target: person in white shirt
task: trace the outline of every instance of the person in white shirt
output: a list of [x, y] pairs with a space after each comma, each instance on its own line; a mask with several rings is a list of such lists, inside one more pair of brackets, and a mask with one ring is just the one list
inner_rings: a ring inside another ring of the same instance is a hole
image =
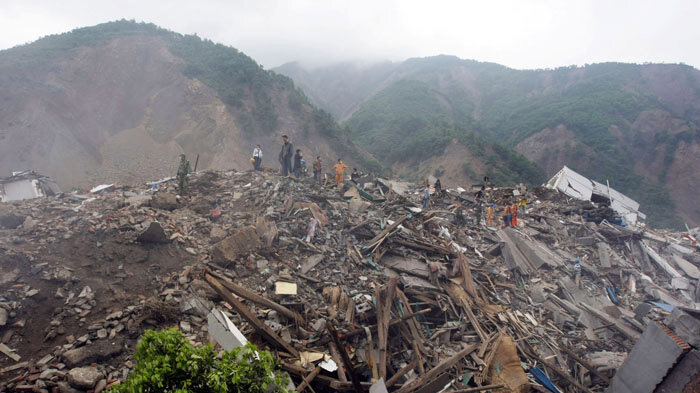
[[257, 144], [256, 147], [253, 152], [253, 156], [254, 162], [253, 161], [254, 166], [254, 170], [258, 171], [262, 170], [261, 166], [263, 153], [262, 152], [261, 145]]

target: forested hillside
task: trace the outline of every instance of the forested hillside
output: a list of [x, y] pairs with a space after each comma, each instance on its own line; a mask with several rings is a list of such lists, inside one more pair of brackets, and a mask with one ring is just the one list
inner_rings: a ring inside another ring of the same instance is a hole
[[[380, 72], [371, 67], [358, 68], [342, 67], [356, 80], [362, 72], [368, 73], [367, 79], [377, 81], [374, 87], [362, 85], [359, 95], [350, 84], [347, 101], [324, 107], [341, 117], [354, 108], [344, 124], [359, 144], [396, 169], [409, 168], [440, 172], [447, 161], [461, 160], [462, 173], [451, 173], [454, 181], [474, 180], [486, 172], [500, 182], [538, 182], [566, 165], [596, 180], [605, 181], [638, 200], [654, 225], [678, 226], [684, 221], [694, 225], [700, 224], [700, 211], [695, 202], [695, 192], [700, 186], [700, 133], [700, 72], [692, 67], [679, 65], [605, 63], [578, 67], [564, 67], [552, 70], [515, 70], [496, 64], [465, 60], [450, 56], [410, 59], [390, 67], [384, 63]], [[329, 68], [318, 70], [305, 70], [304, 88], [309, 90], [316, 72], [329, 79]], [[278, 70], [284, 72], [299, 66], [287, 65]], [[499, 163], [495, 159], [505, 155], [511, 158]], [[297, 68], [290, 76], [302, 74]]]
[[54, 177], [63, 188], [84, 187], [106, 182], [132, 183], [153, 180], [173, 174], [176, 167], [178, 154], [185, 153], [193, 160], [199, 154], [199, 169], [249, 169], [252, 149], [257, 143], [262, 144], [265, 155], [263, 165], [276, 168], [281, 134], [289, 134], [294, 144], [310, 155], [321, 155], [329, 162], [340, 156], [363, 166], [372, 166], [368, 155], [361, 153], [345, 136], [330, 114], [314, 107], [289, 78], [264, 69], [248, 56], [232, 48], [193, 36], [183, 35], [159, 28], [151, 24], [117, 21], [43, 38], [35, 42], [0, 52], [0, 167], [0, 175], [4, 176], [15, 170], [34, 169]]

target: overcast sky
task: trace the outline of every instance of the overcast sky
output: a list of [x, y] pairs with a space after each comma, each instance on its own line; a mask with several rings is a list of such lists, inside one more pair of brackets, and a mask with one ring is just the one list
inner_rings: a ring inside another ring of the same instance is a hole
[[564, 0], [460, 1], [303, 0], [277, 1], [273, 0], [211, 1], [177, 0], [159, 1], [137, 0], [116, 1], [86, 0], [0, 0], [0, 50], [32, 41], [42, 36], [122, 18], [150, 22], [177, 32], [193, 34], [238, 48], [269, 69], [295, 59], [311, 65], [353, 59], [368, 60], [398, 60], [449, 53], [463, 58], [495, 62], [519, 69], [543, 68], [608, 61], [685, 63], [700, 68], [700, 0], [617, 0], [595, 1]]

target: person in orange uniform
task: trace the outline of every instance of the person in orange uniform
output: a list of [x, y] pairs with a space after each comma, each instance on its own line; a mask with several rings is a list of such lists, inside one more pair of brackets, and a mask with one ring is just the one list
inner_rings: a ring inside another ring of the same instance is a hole
[[488, 225], [489, 227], [493, 225], [494, 209], [495, 206], [494, 203], [490, 203], [490, 204], [487, 210], [487, 219]]
[[336, 173], [335, 179], [338, 189], [340, 189], [344, 181], [344, 170], [348, 169], [348, 167], [344, 164], [343, 164], [341, 159], [338, 159], [337, 164], [335, 164], [332, 168]]
[[512, 225], [513, 227], [517, 227], [518, 207], [517, 203], [514, 202], [512, 206], [511, 205], [512, 221]]

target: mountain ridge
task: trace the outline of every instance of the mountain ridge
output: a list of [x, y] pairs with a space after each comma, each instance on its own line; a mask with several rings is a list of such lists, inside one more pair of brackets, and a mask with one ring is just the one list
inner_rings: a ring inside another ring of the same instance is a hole
[[45, 37], [35, 42], [0, 52], [0, 102], [5, 103], [0, 110], [0, 174], [20, 169], [34, 169], [54, 177], [63, 188], [86, 187], [104, 182], [139, 183], [172, 175], [177, 167], [177, 155], [186, 152], [192, 161], [198, 154], [200, 169], [247, 168], [254, 144], [262, 143], [265, 156], [263, 166], [276, 168], [281, 134], [288, 134], [297, 148], [301, 148], [307, 156], [320, 155], [329, 163], [341, 156], [351, 161], [371, 166], [371, 157], [354, 146], [327, 112], [313, 106], [289, 78], [264, 69], [251, 58], [235, 49], [194, 36], [182, 35], [148, 24], [122, 20], [80, 29], [67, 33]]
[[[456, 136], [473, 133], [491, 143], [496, 143], [523, 155], [536, 164], [550, 177], [564, 164], [600, 182], [607, 180], [642, 203], [642, 209], [650, 213], [650, 221], [658, 225], [681, 227], [683, 220], [694, 226], [700, 223], [700, 210], [695, 205], [693, 188], [700, 188], [700, 173], [691, 169], [700, 165], [700, 70], [681, 64], [649, 64], [639, 65], [614, 62], [539, 70], [516, 70], [500, 65], [443, 55], [426, 58], [413, 58], [400, 63], [392, 63], [390, 72], [383, 70], [378, 82], [347, 94], [348, 100], [331, 105], [315, 102], [338, 117], [344, 116], [343, 122], [356, 142], [393, 167], [402, 167], [408, 160], [393, 161], [390, 155], [377, 155], [378, 150], [393, 148], [391, 143], [380, 147], [377, 142], [400, 134], [404, 146], [413, 141], [438, 155], [451, 143], [451, 139], [442, 137], [444, 130], [457, 129]], [[318, 80], [345, 78], [342, 72], [352, 71], [351, 80], [362, 79], [362, 75], [369, 73], [368, 80], [376, 77], [371, 67], [354, 68], [344, 63], [342, 67], [328, 66], [323, 70], [306, 70], [300, 86], [308, 91]], [[481, 174], [464, 172], [453, 177], [452, 181], [472, 181]], [[288, 65], [279, 71], [297, 79], [303, 73]], [[395, 128], [385, 127], [387, 117], [395, 124], [403, 124], [400, 132]], [[548, 135], [555, 136], [549, 149], [542, 147]], [[480, 159], [475, 165], [488, 169], [483, 164], [489, 159]], [[407, 103], [407, 92], [414, 96], [412, 105]], [[425, 173], [437, 170], [431, 163]], [[338, 91], [324, 94], [342, 96]], [[423, 168], [419, 161], [413, 168]]]

